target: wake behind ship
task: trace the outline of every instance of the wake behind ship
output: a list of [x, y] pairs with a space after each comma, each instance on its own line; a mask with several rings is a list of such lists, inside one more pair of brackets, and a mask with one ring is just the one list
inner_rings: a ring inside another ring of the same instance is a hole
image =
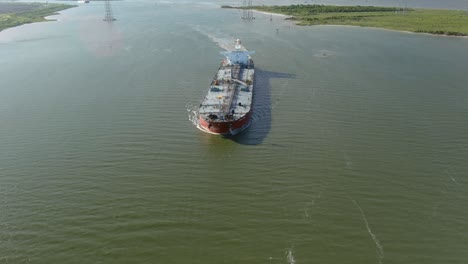
[[241, 41], [237, 39], [234, 51], [226, 52], [221, 52], [225, 57], [212, 81], [208, 91], [204, 99], [200, 104], [198, 116], [199, 120], [199, 128], [204, 131], [209, 133], [225, 135], [234, 135], [242, 131], [250, 125], [252, 111], [252, 107], [254, 83], [254, 63], [250, 56], [255, 51], [248, 51], [241, 45]]

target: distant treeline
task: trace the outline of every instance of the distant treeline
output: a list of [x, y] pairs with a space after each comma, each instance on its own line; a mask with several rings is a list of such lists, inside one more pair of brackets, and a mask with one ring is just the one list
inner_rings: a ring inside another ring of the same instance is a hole
[[322, 13], [338, 13], [361, 12], [395, 12], [401, 10], [401, 8], [391, 7], [386, 7], [364, 6], [344, 6], [322, 5], [317, 5], [301, 5], [279, 6], [254, 6], [250, 8], [255, 9], [260, 9], [265, 11], [269, 10], [273, 11], [287, 14], [302, 15], [306, 15]]

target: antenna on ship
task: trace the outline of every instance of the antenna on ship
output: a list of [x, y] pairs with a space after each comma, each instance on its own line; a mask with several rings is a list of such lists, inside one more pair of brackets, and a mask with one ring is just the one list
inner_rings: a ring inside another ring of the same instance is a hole
[[243, 0], [243, 12], [242, 19], [251, 20], [255, 19], [255, 17], [253, 15], [253, 11], [251, 10], [252, 4], [252, 0]]
[[107, 22], [111, 22], [116, 20], [113, 16], [112, 8], [111, 7], [110, 0], [105, 0], [105, 18], [103, 20]]

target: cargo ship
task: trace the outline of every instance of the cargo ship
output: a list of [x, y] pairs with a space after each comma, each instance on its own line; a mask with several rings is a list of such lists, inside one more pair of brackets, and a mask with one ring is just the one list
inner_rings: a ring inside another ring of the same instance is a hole
[[254, 85], [254, 76], [255, 72], [254, 63], [250, 55], [256, 52], [246, 50], [242, 45], [240, 40], [237, 38], [234, 51], [222, 52], [220, 53], [226, 57], [222, 61], [220, 66], [213, 79], [207, 93], [200, 105], [198, 113], [198, 127], [203, 131], [214, 134], [227, 135], [235, 135], [247, 128], [250, 124], [251, 120]]

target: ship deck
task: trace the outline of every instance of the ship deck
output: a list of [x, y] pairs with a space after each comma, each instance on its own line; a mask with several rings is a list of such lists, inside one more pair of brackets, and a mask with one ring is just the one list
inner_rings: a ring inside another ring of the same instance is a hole
[[206, 119], [213, 117], [218, 122], [225, 122], [239, 119], [246, 115], [251, 110], [253, 91], [253, 87], [254, 69], [239, 65], [222, 65], [218, 70], [206, 95], [199, 108], [199, 114]]

